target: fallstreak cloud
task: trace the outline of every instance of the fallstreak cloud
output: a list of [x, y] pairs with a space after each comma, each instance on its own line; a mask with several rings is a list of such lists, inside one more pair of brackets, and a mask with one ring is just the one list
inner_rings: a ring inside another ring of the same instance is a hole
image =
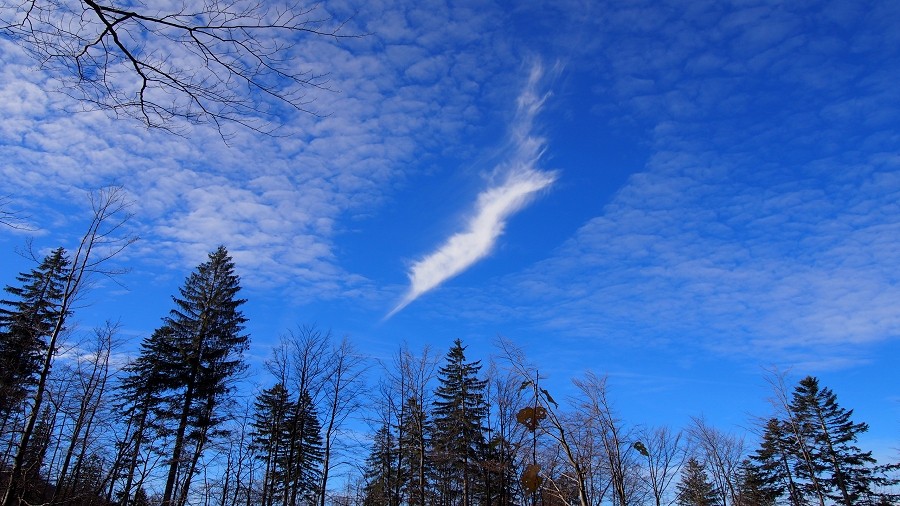
[[386, 315], [385, 319], [390, 318], [420, 296], [460, 273], [490, 253], [504, 229], [507, 221], [512, 215], [530, 203], [539, 192], [551, 186], [558, 176], [556, 172], [540, 171], [536, 167], [545, 149], [545, 140], [533, 134], [533, 121], [547, 95], [540, 95], [535, 91], [542, 76], [542, 68], [535, 64], [530, 74], [527, 86], [520, 95], [517, 102], [518, 110], [511, 128], [511, 145], [509, 157], [494, 169], [492, 180], [501, 182], [486, 189], [479, 194], [473, 211], [465, 229], [452, 235], [435, 251], [414, 263], [409, 272], [410, 286], [400, 303]]

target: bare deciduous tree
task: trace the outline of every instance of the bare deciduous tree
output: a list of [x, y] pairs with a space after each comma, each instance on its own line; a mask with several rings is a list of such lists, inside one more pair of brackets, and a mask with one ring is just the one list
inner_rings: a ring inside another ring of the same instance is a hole
[[3, 506], [12, 506], [22, 500], [19, 496], [24, 462], [36, 425], [44, 407], [45, 396], [59, 341], [74, 303], [92, 275], [111, 275], [117, 272], [104, 266], [108, 261], [135, 241], [135, 237], [122, 234], [124, 225], [130, 217], [129, 204], [123, 189], [119, 187], [108, 187], [90, 195], [92, 214], [87, 230], [72, 253], [58, 310], [58, 317], [48, 338], [36, 387], [29, 408], [26, 422], [20, 438], [10, 474], [10, 483], [2, 502]]
[[655, 429], [647, 428], [642, 429], [639, 434], [640, 441], [633, 444], [634, 448], [647, 459], [646, 473], [655, 506], [663, 506], [665, 495], [667, 490], [678, 475], [686, 457], [682, 442], [682, 431], [675, 432], [664, 426]]
[[294, 1], [280, 5], [252, 0], [219, 0], [149, 3], [106, 0], [1, 0], [0, 5], [0, 31], [27, 49], [38, 63], [63, 81], [62, 91], [90, 108], [110, 111], [113, 115], [135, 118], [147, 126], [175, 130], [179, 119], [194, 123], [212, 123], [222, 133], [223, 122], [235, 122], [257, 131], [271, 132], [271, 122], [277, 115], [267, 107], [274, 101], [303, 112], [311, 112], [306, 94], [311, 89], [328, 89], [325, 75], [301, 68], [289, 55], [304, 35], [333, 38], [353, 37], [342, 33], [343, 23], [334, 21], [318, 7], [304, 7]]
[[623, 506], [637, 502], [637, 497], [640, 493], [639, 466], [635, 455], [634, 438], [632, 431], [616, 413], [608, 396], [607, 378], [588, 371], [582, 379], [575, 379], [574, 383], [584, 396], [580, 408], [583, 414], [596, 422], [593, 429], [593, 439], [602, 445], [611, 484], [614, 505]]
[[537, 452], [539, 435], [546, 435], [554, 441], [569, 467], [565, 477], [573, 483], [580, 506], [588, 506], [592, 504], [588, 487], [590, 475], [590, 466], [583, 450], [585, 439], [581, 437], [573, 437], [570, 423], [559, 410], [559, 406], [547, 390], [540, 387], [541, 377], [535, 367], [529, 364], [523, 351], [517, 347], [509, 340], [500, 338], [498, 343], [503, 355], [503, 359], [507, 361], [513, 372], [521, 378], [521, 390], [530, 389], [532, 393], [529, 405], [520, 410], [516, 419], [531, 431], [533, 438], [530, 445], [532, 453], [531, 464], [522, 475], [522, 481], [526, 490], [530, 495], [532, 504], [537, 504], [538, 494], [545, 475], [541, 472]]
[[65, 499], [70, 499], [79, 494], [98, 495], [98, 490], [79, 490], [77, 485], [81, 483], [83, 468], [89, 457], [91, 448], [94, 443], [98, 414], [107, 397], [107, 389], [111, 375], [110, 356], [116, 343], [117, 323], [106, 322], [106, 326], [95, 329], [94, 336], [93, 349], [87, 349], [76, 358], [72, 378], [77, 381], [75, 411], [72, 415], [73, 422], [71, 432], [67, 435], [68, 443], [59, 472], [52, 502], [56, 503]]
[[710, 426], [703, 418], [694, 417], [688, 432], [691, 441], [706, 465], [706, 469], [710, 472], [713, 482], [723, 504], [732, 504], [738, 502], [738, 495], [737, 478], [745, 455], [743, 438], [722, 432]]
[[332, 349], [326, 365], [327, 376], [323, 390], [323, 403], [325, 407], [323, 411], [323, 458], [321, 492], [319, 497], [321, 506], [325, 506], [330, 472], [341, 463], [335, 459], [345, 447], [340, 437], [347, 419], [361, 407], [362, 396], [366, 386], [363, 380], [365, 366], [362, 355], [358, 354], [348, 338], [344, 338]]
[[531, 462], [530, 454], [524, 455], [515, 449], [527, 447], [532, 435], [515, 418], [522, 404], [520, 385], [522, 380], [516, 373], [501, 370], [493, 360], [488, 370], [487, 379], [486, 397], [491, 408], [486, 425], [488, 433], [488, 443], [491, 450], [490, 458], [483, 464], [487, 477], [491, 478], [492, 493], [491, 500], [501, 505], [514, 504], [518, 486], [516, 485], [525, 461]]

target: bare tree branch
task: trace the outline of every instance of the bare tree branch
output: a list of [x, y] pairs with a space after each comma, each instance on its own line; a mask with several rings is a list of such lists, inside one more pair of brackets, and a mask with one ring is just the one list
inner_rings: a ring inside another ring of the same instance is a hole
[[345, 22], [335, 22], [315, 7], [304, 7], [297, 3], [275, 6], [256, 0], [183, 0], [166, 9], [133, 2], [117, 5], [114, 0], [0, 0], [0, 32], [28, 49], [41, 66], [63, 80], [62, 92], [80, 101], [86, 108], [105, 110], [116, 116], [135, 118], [147, 126], [178, 133], [182, 124], [213, 124], [225, 138], [224, 124], [234, 122], [257, 132], [272, 134], [279, 123], [276, 104], [316, 116], [306, 92], [314, 89], [329, 90], [327, 76], [307, 70], [298, 70], [299, 65], [289, 57], [304, 36], [338, 39], [360, 37], [342, 33]]
[[33, 231], [34, 229], [25, 222], [28, 217], [21, 214], [10, 208], [10, 198], [7, 196], [0, 196], [0, 226], [5, 226], [17, 230]]

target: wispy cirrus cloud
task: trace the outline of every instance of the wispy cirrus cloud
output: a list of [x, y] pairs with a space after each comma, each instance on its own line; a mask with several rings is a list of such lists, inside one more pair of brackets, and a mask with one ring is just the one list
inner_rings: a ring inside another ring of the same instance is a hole
[[413, 264], [409, 272], [410, 286], [402, 300], [385, 317], [390, 318], [420, 296], [459, 274], [490, 253], [501, 235], [509, 218], [532, 201], [539, 192], [551, 186], [557, 177], [556, 172], [539, 170], [537, 166], [545, 148], [545, 140], [533, 133], [533, 125], [535, 117], [547, 96], [538, 92], [544, 69], [539, 63], [532, 67], [527, 84], [517, 100], [517, 113], [510, 128], [510, 144], [508, 158], [496, 167], [490, 179], [498, 182], [478, 195], [475, 207], [463, 230], [452, 235], [436, 250]]

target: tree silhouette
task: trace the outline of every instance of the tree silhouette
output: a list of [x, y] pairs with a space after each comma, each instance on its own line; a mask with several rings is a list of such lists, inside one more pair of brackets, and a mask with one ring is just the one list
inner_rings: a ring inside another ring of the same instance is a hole
[[45, 258], [37, 268], [17, 276], [20, 286], [5, 286], [5, 291], [14, 298], [0, 301], [0, 416], [8, 416], [9, 412], [25, 398], [28, 392], [36, 383], [43, 356], [47, 348], [47, 341], [59, 316], [59, 307], [65, 283], [65, 271], [69, 263], [63, 248], [58, 248]]
[[484, 442], [483, 425], [488, 409], [484, 395], [486, 381], [478, 378], [480, 361], [468, 362], [465, 356], [465, 348], [458, 338], [446, 356], [446, 364], [438, 370], [439, 384], [435, 393], [433, 443], [439, 472], [446, 478], [455, 477], [455, 479], [447, 481], [446, 485], [457, 484], [444, 491], [445, 497], [459, 497], [463, 506], [473, 504], [475, 478], [478, 474], [480, 451]]
[[718, 494], [714, 486], [709, 480], [702, 464], [696, 458], [689, 458], [682, 472], [682, 478], [677, 487], [677, 496], [676, 503], [680, 506], [712, 506], [716, 504]]
[[221, 410], [228, 401], [236, 375], [245, 369], [242, 355], [248, 346], [248, 336], [243, 333], [245, 319], [239, 308], [245, 301], [236, 297], [241, 287], [233, 263], [226, 249], [221, 246], [188, 277], [180, 291], [180, 297], [174, 297], [175, 307], [163, 321], [163, 325], [143, 342], [138, 362], [147, 365], [146, 375], [153, 380], [151, 397], [136, 397], [153, 400], [153, 408], [164, 423], [168, 421], [174, 435], [165, 487], [162, 498], [162, 505], [184, 504], [200, 458], [212, 438], [221, 434], [215, 430], [223, 421]]
[[[870, 452], [864, 452], [856, 446], [857, 435], [868, 430], [867, 423], [856, 423], [851, 420], [853, 410], [846, 410], [838, 405], [835, 394], [828, 388], [820, 388], [817, 378], [809, 376], [800, 381], [794, 392], [791, 408], [798, 420], [808, 447], [812, 448], [814, 463], [813, 468], [821, 473], [821, 480], [832, 492], [828, 494], [830, 498], [846, 506], [851, 506], [871, 492], [873, 481], [873, 468], [875, 461]], [[800, 466], [797, 470], [806, 471], [806, 467]]]

